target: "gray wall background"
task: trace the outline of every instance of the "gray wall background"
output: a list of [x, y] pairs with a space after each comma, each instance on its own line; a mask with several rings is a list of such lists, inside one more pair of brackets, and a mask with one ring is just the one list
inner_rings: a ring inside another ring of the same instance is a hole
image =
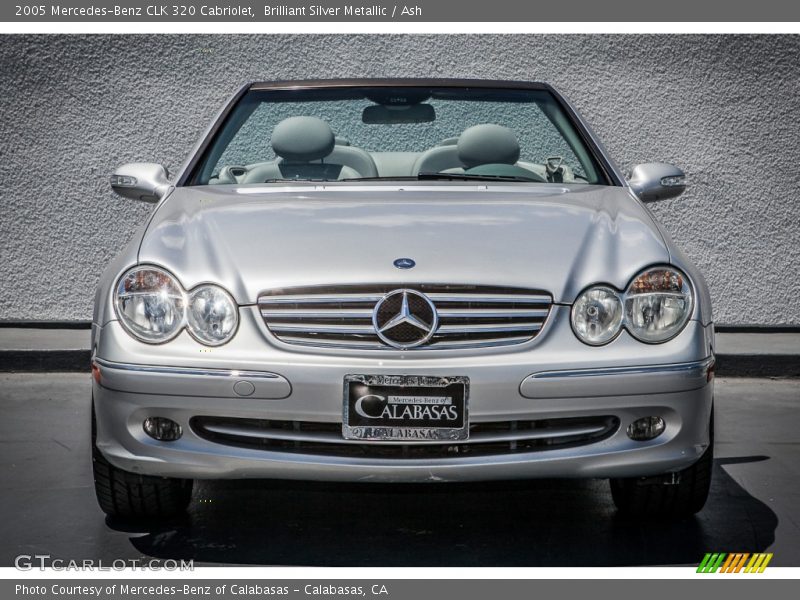
[[545, 80], [560, 88], [593, 125], [621, 166], [655, 160], [673, 161], [687, 171], [691, 188], [681, 198], [652, 205], [654, 213], [707, 277], [712, 292], [716, 321], [725, 324], [800, 324], [800, 218], [798, 214], [800, 170], [800, 36], [581, 36], [577, 35], [453, 36], [7, 36], [0, 38], [0, 319], [90, 319], [93, 290], [103, 267], [128, 240], [153, 207], [118, 198], [109, 191], [108, 174], [119, 163], [142, 160], [160, 162], [175, 170], [227, 96], [245, 81], [289, 78], [427, 76]]

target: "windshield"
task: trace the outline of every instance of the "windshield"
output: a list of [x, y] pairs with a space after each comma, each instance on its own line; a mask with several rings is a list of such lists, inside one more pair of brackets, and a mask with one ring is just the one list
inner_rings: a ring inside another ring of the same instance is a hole
[[315, 88], [287, 90], [249, 90], [234, 107], [201, 158], [190, 180], [190, 185], [259, 185], [291, 181], [334, 181], [427, 179], [510, 181], [514, 182], [603, 184], [607, 183], [594, 157], [553, 95], [545, 90], [402, 86], [390, 87]]

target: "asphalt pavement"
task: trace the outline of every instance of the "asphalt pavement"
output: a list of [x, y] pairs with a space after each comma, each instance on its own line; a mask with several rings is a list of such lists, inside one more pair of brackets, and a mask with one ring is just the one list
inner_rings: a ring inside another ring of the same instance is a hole
[[151, 527], [106, 519], [97, 506], [92, 485], [89, 446], [90, 383], [88, 374], [72, 373], [0, 373], [0, 566], [12, 566], [17, 554], [46, 554], [66, 560], [172, 558], [194, 559], [196, 565], [244, 564], [346, 566], [625, 566], [698, 564], [705, 552], [773, 552], [772, 566], [800, 566], [800, 379], [717, 379], [715, 471], [709, 503], [698, 516], [674, 522], [655, 519], [640, 523], [617, 516], [604, 481], [549, 480], [466, 485], [442, 484], [415, 486], [363, 484], [353, 485], [267, 481], [204, 482], [197, 486], [188, 517]]

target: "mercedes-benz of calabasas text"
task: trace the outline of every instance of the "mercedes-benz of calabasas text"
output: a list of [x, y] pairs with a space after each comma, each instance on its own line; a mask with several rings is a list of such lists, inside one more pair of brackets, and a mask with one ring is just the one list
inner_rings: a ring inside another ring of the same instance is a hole
[[540, 478], [607, 478], [618, 510], [631, 514], [691, 514], [701, 509], [707, 498], [712, 467], [714, 334], [709, 296], [704, 279], [654, 219], [644, 203], [678, 196], [685, 188], [683, 171], [666, 163], [640, 164], [624, 177], [585, 122], [559, 93], [546, 84], [502, 81], [396, 79], [250, 83], [233, 95], [174, 178], [161, 165], [136, 163], [119, 167], [110, 178], [114, 191], [127, 198], [156, 203], [151, 215], [102, 276], [96, 298], [92, 335], [94, 477], [99, 504], [108, 515], [162, 518], [187, 509], [195, 479], [266, 478], [354, 482], [451, 482]]

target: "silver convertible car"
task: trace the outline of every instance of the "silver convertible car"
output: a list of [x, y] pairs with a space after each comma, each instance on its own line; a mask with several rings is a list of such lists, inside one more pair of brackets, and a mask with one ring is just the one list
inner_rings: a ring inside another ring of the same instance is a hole
[[707, 498], [712, 470], [714, 334], [709, 293], [701, 275], [656, 222], [645, 204], [681, 194], [685, 174], [667, 163], [643, 163], [624, 176], [579, 114], [547, 84], [508, 81], [388, 79], [268, 82], [246, 85], [229, 100], [174, 178], [157, 164], [125, 164], [111, 175], [112, 188], [125, 198], [156, 203], [151, 215], [102, 275], [96, 297], [92, 334], [94, 480], [100, 506], [107, 514], [130, 518], [162, 518], [187, 509], [194, 479], [265, 478], [352, 482], [453, 482], [545, 478], [607, 478], [618, 510], [631, 515], [687, 515], [701, 510]]

